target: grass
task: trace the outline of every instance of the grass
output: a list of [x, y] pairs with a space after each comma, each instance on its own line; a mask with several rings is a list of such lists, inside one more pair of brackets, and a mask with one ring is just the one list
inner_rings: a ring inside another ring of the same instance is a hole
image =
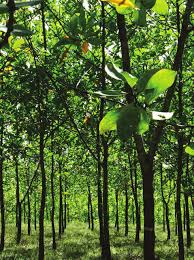
[[[61, 240], [57, 239], [57, 248], [54, 252], [52, 249], [52, 236], [51, 229], [49, 224], [46, 225], [45, 234], [45, 259], [47, 260], [54, 259], [52, 260], [73, 259], [81, 259], [85, 260], [90, 259], [100, 259], [100, 253], [98, 231], [97, 229], [92, 232], [88, 228], [86, 224], [78, 222], [74, 222], [69, 224]], [[0, 259], [5, 260], [10, 260], [19, 259], [23, 260], [32, 259], [37, 259], [38, 255], [38, 232], [33, 231], [31, 236], [26, 235], [27, 226], [23, 225], [23, 233], [21, 242], [18, 247], [15, 243], [15, 227], [12, 225], [8, 225], [6, 232], [6, 237], [5, 250], [0, 255]], [[113, 227], [110, 228], [111, 251], [112, 253], [113, 259], [143, 260], [143, 234], [141, 233], [140, 237], [141, 241], [138, 243], [134, 243], [135, 230], [134, 226], [130, 225], [129, 230], [129, 236], [127, 237], [123, 236], [124, 231], [123, 227], [119, 233], [115, 231]], [[166, 241], [166, 234], [162, 232], [160, 227], [156, 227], [156, 254], [162, 259], [170, 260], [177, 259], [178, 255], [177, 237], [173, 236], [170, 241]], [[185, 249], [186, 260], [194, 260], [194, 244], [189, 250]]]

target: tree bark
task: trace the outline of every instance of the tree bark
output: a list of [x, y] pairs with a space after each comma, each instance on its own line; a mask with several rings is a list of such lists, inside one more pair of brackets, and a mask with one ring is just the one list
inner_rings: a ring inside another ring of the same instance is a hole
[[154, 248], [155, 246], [155, 241], [154, 220], [154, 200], [153, 179], [154, 175], [153, 166], [153, 162], [149, 161], [149, 158], [146, 165], [145, 163], [142, 173], [143, 171], [143, 192], [144, 212], [144, 259], [154, 260], [155, 258]]
[[125, 188], [125, 236], [128, 236], [128, 210], [129, 206], [128, 191], [128, 183], [126, 183]]
[[103, 259], [109, 260], [110, 259], [111, 259], [110, 243], [109, 236], [109, 220], [108, 201], [108, 145], [104, 137], [102, 137], [103, 155], [103, 161], [102, 165], [103, 171], [103, 214], [104, 232], [104, 239], [102, 247], [103, 249]]
[[[28, 235], [32, 234], [31, 233], [31, 212], [30, 197], [30, 192], [28, 192], [27, 198], [28, 212]], [[28, 168], [27, 173], [27, 185], [29, 188], [29, 173], [30, 173]]]
[[40, 133], [39, 152], [40, 160], [41, 178], [41, 184], [42, 188], [41, 197], [41, 201], [39, 217], [39, 257], [38, 255], [39, 260], [43, 260], [44, 258], [44, 220], [46, 193], [46, 178], [44, 160], [44, 134], [45, 130], [44, 129], [44, 125], [41, 118], [40, 127]]
[[0, 206], [1, 222], [1, 226], [0, 243], [0, 252], [3, 251], [4, 247], [5, 239], [5, 214], [4, 201], [4, 197], [3, 174], [3, 142], [3, 138], [4, 126], [3, 119], [1, 119], [0, 136]]
[[15, 158], [15, 164], [16, 180], [16, 213], [17, 227], [17, 231], [16, 240], [17, 244], [19, 244], [21, 240], [21, 217], [22, 219], [21, 211], [20, 194], [19, 176], [19, 169], [18, 160], [19, 159]]
[[63, 197], [62, 192], [63, 194], [62, 183], [61, 168], [61, 164], [59, 164], [59, 237], [60, 239], [63, 231]]
[[119, 231], [119, 212], [118, 197], [119, 196], [118, 193], [119, 193], [117, 188], [115, 191], [115, 196], [116, 206], [116, 210], [115, 223], [115, 227], [117, 231], [118, 233]]
[[55, 221], [55, 200], [54, 183], [54, 158], [53, 151], [54, 153], [53, 148], [53, 141], [52, 141], [54, 137], [52, 135], [51, 139], [52, 137], [51, 144], [51, 150], [52, 154], [51, 159], [51, 201], [52, 205], [51, 212], [51, 217], [52, 233], [52, 246], [53, 250], [55, 250], [57, 246], [56, 243]]
[[[189, 199], [188, 192], [186, 192], [184, 193], [185, 207], [185, 211], [186, 223], [186, 227], [187, 243], [187, 247], [190, 248], [191, 244], [191, 236], [190, 221], [190, 217], [189, 204], [188, 197]], [[189, 184], [189, 156], [187, 156], [186, 165], [186, 178], [187, 188]]]

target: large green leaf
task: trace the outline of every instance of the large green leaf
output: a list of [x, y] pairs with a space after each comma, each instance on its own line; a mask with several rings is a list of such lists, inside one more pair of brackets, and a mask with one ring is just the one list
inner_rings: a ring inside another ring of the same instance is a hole
[[156, 2], [152, 9], [153, 10], [157, 13], [161, 15], [167, 15], [168, 13], [168, 5], [166, 1], [167, 0], [156, 0]]
[[123, 140], [125, 140], [131, 136], [137, 128], [139, 122], [140, 116], [138, 108], [133, 105], [134, 104], [129, 104], [121, 109], [119, 119], [118, 117], [117, 126], [117, 130], [119, 137]]
[[185, 151], [186, 153], [192, 156], [194, 156], [194, 143], [189, 144], [187, 147], [186, 145]]
[[146, 103], [149, 103], [156, 99], [157, 97], [170, 87], [171, 87], [175, 80], [177, 72], [169, 69], [162, 69], [158, 71], [151, 76], [148, 81], [145, 88], [145, 95]]
[[105, 68], [107, 74], [111, 77], [117, 80], [122, 80], [128, 83], [129, 86], [132, 87], [135, 85], [138, 80], [136, 77], [127, 72], [122, 70], [117, 66], [113, 63], [108, 63]]
[[140, 134], [141, 135], [146, 132], [149, 128], [149, 125], [150, 119], [146, 111], [141, 108], [137, 107], [133, 104], [129, 104], [127, 105], [121, 109], [117, 123], [117, 131], [119, 136], [122, 140], [126, 140], [128, 138], [134, 133]]
[[136, 86], [138, 93], [141, 93], [145, 89], [148, 82], [151, 77], [158, 71], [160, 70], [158, 69], [152, 69], [152, 70], [145, 72], [142, 77], [139, 77], [141, 78], [137, 81]]
[[109, 112], [104, 116], [99, 125], [99, 128], [100, 134], [103, 134], [107, 132], [112, 130], [116, 130], [117, 126], [117, 121], [119, 117], [120, 113], [120, 109], [117, 109], [113, 110]]

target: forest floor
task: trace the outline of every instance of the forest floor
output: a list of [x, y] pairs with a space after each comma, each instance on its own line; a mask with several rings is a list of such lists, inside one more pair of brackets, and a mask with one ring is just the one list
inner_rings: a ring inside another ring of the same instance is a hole
[[[49, 225], [46, 226], [45, 239], [45, 248], [46, 260], [55, 259], [53, 260], [72, 259], [81, 259], [85, 260], [90, 259], [100, 259], [100, 253], [98, 231], [96, 228], [93, 232], [89, 230], [86, 224], [78, 222], [71, 222], [68, 226], [60, 241], [57, 238], [57, 248], [54, 252], [52, 249], [52, 237], [51, 230]], [[5, 250], [0, 255], [0, 259], [9, 260], [19, 259], [23, 260], [32, 259], [37, 259], [38, 251], [38, 233], [33, 230], [32, 235], [30, 236], [26, 235], [27, 231], [27, 226], [23, 225], [23, 233], [21, 243], [18, 247], [15, 243], [15, 227], [11, 225], [7, 227]], [[134, 243], [135, 227], [130, 225], [129, 228], [129, 236], [125, 238], [123, 227], [119, 233], [115, 231], [113, 227], [110, 230], [111, 250], [113, 258], [122, 260], [126, 259], [130, 260], [142, 260], [143, 249], [143, 234], [141, 233], [140, 237], [141, 241], [138, 243]], [[178, 254], [177, 239], [173, 234], [171, 241], [166, 241], [166, 233], [162, 232], [160, 227], [156, 227], [156, 254], [162, 259], [170, 260], [177, 259]], [[188, 251], [185, 247], [185, 260], [194, 260], [194, 243], [193, 241], [192, 246]], [[192, 237], [194, 237], [194, 230], [192, 230]]]

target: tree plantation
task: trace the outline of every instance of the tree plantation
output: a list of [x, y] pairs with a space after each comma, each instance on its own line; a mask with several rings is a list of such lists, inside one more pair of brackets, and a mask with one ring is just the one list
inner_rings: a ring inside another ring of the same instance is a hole
[[194, 260], [194, 168], [193, 107], [194, 103], [193, 84], [193, 72], [194, 64], [193, 47], [194, 33], [193, 0], [77, 0], [73, 1], [61, 0], [37, 0], [27, 1], [1, 0], [0, 5], [0, 259], [117, 259], [146, 260], [167, 259]]

